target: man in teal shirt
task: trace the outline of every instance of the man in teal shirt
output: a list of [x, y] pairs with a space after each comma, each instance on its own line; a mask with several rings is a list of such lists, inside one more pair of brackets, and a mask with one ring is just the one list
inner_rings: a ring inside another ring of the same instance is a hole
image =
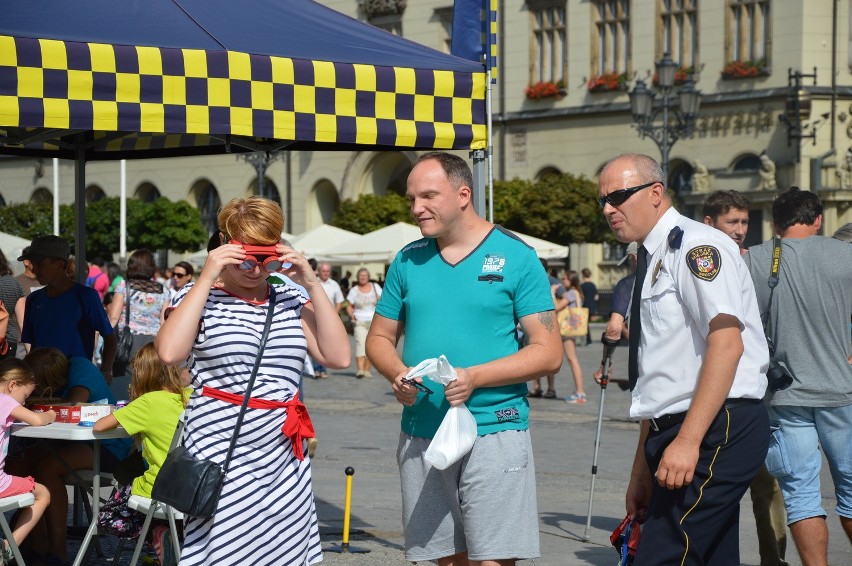
[[[436, 560], [442, 566], [512, 564], [514, 560], [539, 557], [534, 465], [528, 429], [527, 380], [557, 372], [561, 364], [561, 345], [548, 280], [533, 249], [507, 231], [479, 217], [472, 206], [472, 176], [466, 162], [457, 156], [436, 152], [421, 156], [408, 178], [407, 193], [413, 215], [425, 237], [404, 247], [392, 264], [367, 340], [367, 355], [378, 371], [390, 381], [395, 395], [404, 407], [398, 459], [400, 466], [407, 561]], [[477, 420], [478, 438], [469, 454], [445, 470], [436, 470], [422, 457], [450, 405], [466, 404]], [[401, 382], [412, 366], [443, 354], [456, 369], [459, 378], [446, 387], [418, 376], [432, 392], [428, 394]], [[514, 333], [519, 322], [530, 344], [519, 351]], [[401, 358], [396, 347], [402, 333], [406, 334]]]

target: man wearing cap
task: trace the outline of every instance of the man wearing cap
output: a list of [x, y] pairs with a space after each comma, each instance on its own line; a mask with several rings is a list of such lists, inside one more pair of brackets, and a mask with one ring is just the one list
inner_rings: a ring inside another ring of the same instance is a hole
[[28, 260], [32, 263], [35, 276], [44, 287], [33, 292], [27, 297], [22, 332], [22, 341], [33, 348], [46, 347], [56, 347], [67, 356], [78, 356], [92, 361], [95, 345], [95, 333], [99, 332], [104, 338], [101, 372], [109, 383], [112, 378], [112, 365], [116, 350], [116, 339], [97, 292], [93, 289], [74, 282], [67, 274], [67, 266], [70, 255], [70, 245], [60, 237], [51, 235], [37, 237], [18, 261]]
[[636, 278], [631, 300], [628, 374], [632, 391], [631, 417], [641, 421], [641, 431], [626, 494], [627, 515], [644, 521], [643, 535], [634, 564], [739, 564], [739, 502], [763, 462], [769, 442], [769, 420], [762, 400], [767, 384], [768, 349], [762, 331], [754, 287], [735, 243], [722, 232], [684, 217], [675, 210], [666, 191], [664, 172], [653, 158], [638, 154], [623, 154], [606, 163], [600, 173], [599, 203], [618, 241], [638, 243]]

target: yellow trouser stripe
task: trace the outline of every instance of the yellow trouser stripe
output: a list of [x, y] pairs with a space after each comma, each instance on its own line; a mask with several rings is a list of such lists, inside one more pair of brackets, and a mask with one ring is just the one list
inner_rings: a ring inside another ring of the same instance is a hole
[[[726, 418], [727, 418], [724, 442], [716, 448], [716, 450], [709, 466], [709, 475], [706, 481], [701, 486], [699, 490], [699, 497], [693, 505], [683, 516], [679, 522], [682, 526], [687, 517], [697, 506], [701, 500], [704, 487], [709, 483], [713, 476], [713, 466], [722, 446], [724, 446], [728, 441], [730, 425], [730, 412], [726, 408]], [[685, 530], [682, 530], [685, 540], [685, 550], [680, 564], [683, 566], [686, 560], [689, 548], [689, 537]]]

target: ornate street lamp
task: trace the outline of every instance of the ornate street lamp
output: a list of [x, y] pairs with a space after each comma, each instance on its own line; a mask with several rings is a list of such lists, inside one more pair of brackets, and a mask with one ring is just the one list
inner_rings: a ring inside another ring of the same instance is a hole
[[[638, 80], [629, 95], [634, 124], [641, 138], [650, 137], [657, 145], [662, 155], [661, 164], [668, 183], [668, 172], [669, 152], [678, 139], [692, 136], [700, 105], [702, 95], [695, 87], [692, 75], [674, 96], [673, 89], [678, 65], [672, 60], [669, 54], [665, 53], [660, 61], [656, 62], [657, 86], [660, 96], [660, 103], [655, 105], [656, 93], [647, 87], [644, 81]], [[660, 116], [662, 124], [654, 124]], [[676, 96], [678, 103], [673, 103]]]

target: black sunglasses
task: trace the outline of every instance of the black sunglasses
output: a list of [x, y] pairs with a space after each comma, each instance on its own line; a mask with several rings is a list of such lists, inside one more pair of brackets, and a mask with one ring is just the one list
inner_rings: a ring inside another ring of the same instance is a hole
[[181, 278], [185, 277], [189, 274], [187, 273], [180, 273], [174, 272], [172, 276]]
[[653, 181], [648, 183], [638, 186], [615, 191], [597, 199], [600, 206], [602, 209], [608, 203], [613, 206], [618, 206], [622, 204], [637, 192], [658, 183], [660, 181]]

